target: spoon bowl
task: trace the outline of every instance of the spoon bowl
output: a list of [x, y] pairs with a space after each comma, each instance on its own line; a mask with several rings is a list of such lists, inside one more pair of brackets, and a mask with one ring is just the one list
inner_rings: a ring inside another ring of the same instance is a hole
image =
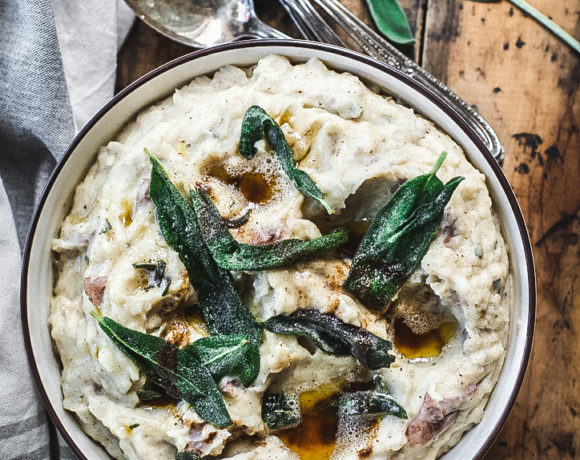
[[196, 48], [202, 48], [234, 41], [238, 39], [275, 38], [290, 38], [281, 32], [267, 25], [258, 18], [254, 9], [253, 0], [124, 0], [134, 10], [138, 17], [158, 32], [180, 43]]

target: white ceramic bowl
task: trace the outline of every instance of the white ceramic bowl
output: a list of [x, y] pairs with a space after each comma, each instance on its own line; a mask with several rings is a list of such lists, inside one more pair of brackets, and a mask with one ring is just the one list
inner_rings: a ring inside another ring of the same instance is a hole
[[112, 139], [120, 129], [142, 109], [168, 95], [197, 76], [212, 73], [226, 64], [252, 66], [263, 56], [274, 53], [286, 56], [293, 61], [301, 62], [313, 57], [319, 58], [333, 69], [349, 72], [397, 97], [406, 104], [436, 123], [460, 145], [473, 165], [485, 174], [492, 198], [501, 220], [503, 233], [507, 243], [514, 280], [514, 291], [506, 359], [500, 378], [490, 398], [482, 421], [463, 436], [459, 443], [445, 455], [444, 459], [465, 459], [482, 457], [497, 436], [514, 402], [523, 379], [531, 348], [535, 317], [535, 278], [531, 248], [522, 215], [512, 190], [499, 166], [469, 127], [441, 100], [425, 88], [397, 70], [354, 52], [321, 44], [299, 41], [262, 40], [229, 44], [189, 54], [164, 65], [141, 78], [119, 93], [88, 123], [74, 140], [53, 174], [38, 205], [29, 233], [23, 261], [21, 293], [23, 327], [28, 356], [38, 388], [49, 414], [59, 431], [80, 458], [97, 459], [109, 458], [105, 451], [82, 431], [73, 414], [63, 410], [59, 362], [54, 354], [48, 326], [49, 306], [53, 281], [51, 243], [70, 207], [75, 188], [95, 160], [97, 149]]

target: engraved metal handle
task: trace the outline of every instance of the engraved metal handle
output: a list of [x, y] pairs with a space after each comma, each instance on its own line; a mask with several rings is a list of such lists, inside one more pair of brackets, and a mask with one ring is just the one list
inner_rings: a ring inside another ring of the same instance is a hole
[[[491, 127], [476, 110], [430, 73], [403, 54], [368, 26], [336, 0], [312, 0], [354, 40], [366, 54], [384, 62], [423, 84], [445, 101], [475, 132], [485, 145], [496, 160], [501, 163], [504, 157], [504, 150], [497, 135]], [[321, 41], [327, 41], [320, 36], [330, 37], [329, 43], [345, 46], [340, 39], [318, 14], [308, 0], [280, 0], [295, 22], [305, 38]]]
[[264, 38], [287, 39], [291, 37], [268, 25], [256, 17], [250, 17], [248, 21], [244, 23], [244, 28], [243, 32], [240, 32], [237, 38], [244, 38], [257, 39]]
[[288, 13], [302, 35], [306, 38], [311, 40], [323, 42], [347, 48], [345, 44], [323, 18], [319, 14], [315, 8], [306, 0], [279, 0]]

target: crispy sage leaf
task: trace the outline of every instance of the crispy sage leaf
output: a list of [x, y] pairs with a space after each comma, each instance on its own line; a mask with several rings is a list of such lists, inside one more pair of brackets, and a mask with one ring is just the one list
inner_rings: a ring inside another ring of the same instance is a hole
[[148, 152], [152, 166], [149, 194], [156, 207], [157, 219], [161, 232], [168, 245], [178, 253], [187, 270], [189, 278], [198, 295], [198, 300], [202, 313], [211, 333], [228, 335], [241, 334], [251, 342], [250, 353], [254, 356], [250, 361], [253, 367], [250, 374], [255, 378], [259, 372], [259, 348], [262, 336], [262, 328], [256, 321], [236, 290], [231, 273], [217, 265], [203, 239], [194, 210], [172, 183], [159, 161]]
[[378, 29], [391, 41], [398, 44], [407, 45], [413, 44], [415, 40], [413, 36], [405, 13], [397, 0], [367, 0], [367, 4], [372, 17]]
[[92, 314], [98, 322], [101, 328], [119, 349], [127, 356], [158, 386], [164, 389], [170, 396], [187, 401], [204, 420], [217, 426], [224, 427], [231, 425], [232, 421], [227, 411], [225, 404], [217, 386], [208, 370], [195, 355], [185, 352], [169, 342], [157, 337], [126, 328], [109, 318], [100, 316], [93, 312]]
[[289, 315], [280, 315], [269, 319], [262, 325], [269, 331], [280, 334], [301, 336], [309, 339], [324, 352], [340, 356], [352, 356], [361, 364], [371, 370], [382, 368], [388, 368], [395, 358], [389, 352], [392, 347], [391, 342], [381, 338], [364, 329], [344, 322], [332, 314], [324, 314], [314, 309], [303, 309], [296, 311]]
[[270, 429], [275, 430], [292, 427], [298, 425], [302, 421], [299, 403], [296, 398], [293, 398], [281, 393], [264, 393], [262, 400], [262, 418], [266, 424]]
[[164, 390], [154, 383], [151, 378], [147, 377], [144, 384], [142, 388], [138, 389], [136, 392], [138, 397], [140, 401], [145, 402], [153, 401], [162, 398], [164, 395]]
[[349, 416], [356, 415], [372, 415], [376, 416], [385, 415], [392, 415], [397, 417], [407, 419], [407, 414], [403, 407], [390, 395], [386, 387], [379, 378], [375, 378], [376, 388], [368, 391], [359, 391], [351, 393], [345, 393], [339, 398], [338, 405], [340, 414]]
[[208, 369], [216, 382], [218, 382], [225, 376], [230, 376], [239, 377], [244, 386], [249, 386], [255, 378], [253, 374], [255, 367], [259, 366], [259, 362], [254, 361], [258, 358], [251, 352], [252, 344], [244, 335], [213, 335], [198, 340], [184, 348], [184, 351], [191, 352], [195, 354], [203, 365]]
[[398, 189], [390, 200], [379, 212], [363, 238], [354, 256], [350, 273], [343, 286], [364, 302], [366, 306], [379, 311], [383, 310], [407, 279], [418, 267], [442, 219], [444, 209], [463, 177], [456, 177], [444, 185], [435, 175], [447, 155], [443, 152], [430, 173], [415, 178], [406, 182]]
[[108, 231], [112, 229], [112, 226], [107, 218], [106, 217], [104, 224], [102, 228], [99, 232], [99, 234], [103, 234], [108, 232]]
[[297, 168], [294, 163], [292, 152], [284, 136], [283, 132], [273, 118], [268, 115], [260, 106], [252, 106], [247, 111], [244, 116], [242, 123], [239, 150], [242, 155], [247, 158], [252, 158], [256, 153], [255, 143], [261, 139], [265, 133], [266, 139], [281, 163], [284, 170], [296, 188], [303, 194], [316, 200], [321, 203], [329, 214], [333, 212], [328, 204], [323, 198], [323, 194], [307, 173]]
[[299, 260], [313, 257], [344, 244], [348, 238], [348, 232], [344, 229], [337, 229], [327, 235], [308, 241], [296, 239], [289, 239], [273, 244], [259, 246], [237, 242], [224, 224], [223, 220], [208, 194], [202, 188], [198, 187], [191, 194], [192, 201], [204, 240], [214, 259], [220, 267], [230, 270], [265, 270], [287, 266]]

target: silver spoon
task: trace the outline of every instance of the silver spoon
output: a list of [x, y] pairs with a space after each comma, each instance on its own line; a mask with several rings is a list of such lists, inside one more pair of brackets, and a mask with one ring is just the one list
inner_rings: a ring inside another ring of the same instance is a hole
[[186, 45], [198, 48], [202, 48], [232, 41], [242, 38], [289, 38], [288, 36], [264, 23], [257, 17], [254, 9], [253, 0], [124, 0], [144, 22], [162, 34], [174, 40]]

